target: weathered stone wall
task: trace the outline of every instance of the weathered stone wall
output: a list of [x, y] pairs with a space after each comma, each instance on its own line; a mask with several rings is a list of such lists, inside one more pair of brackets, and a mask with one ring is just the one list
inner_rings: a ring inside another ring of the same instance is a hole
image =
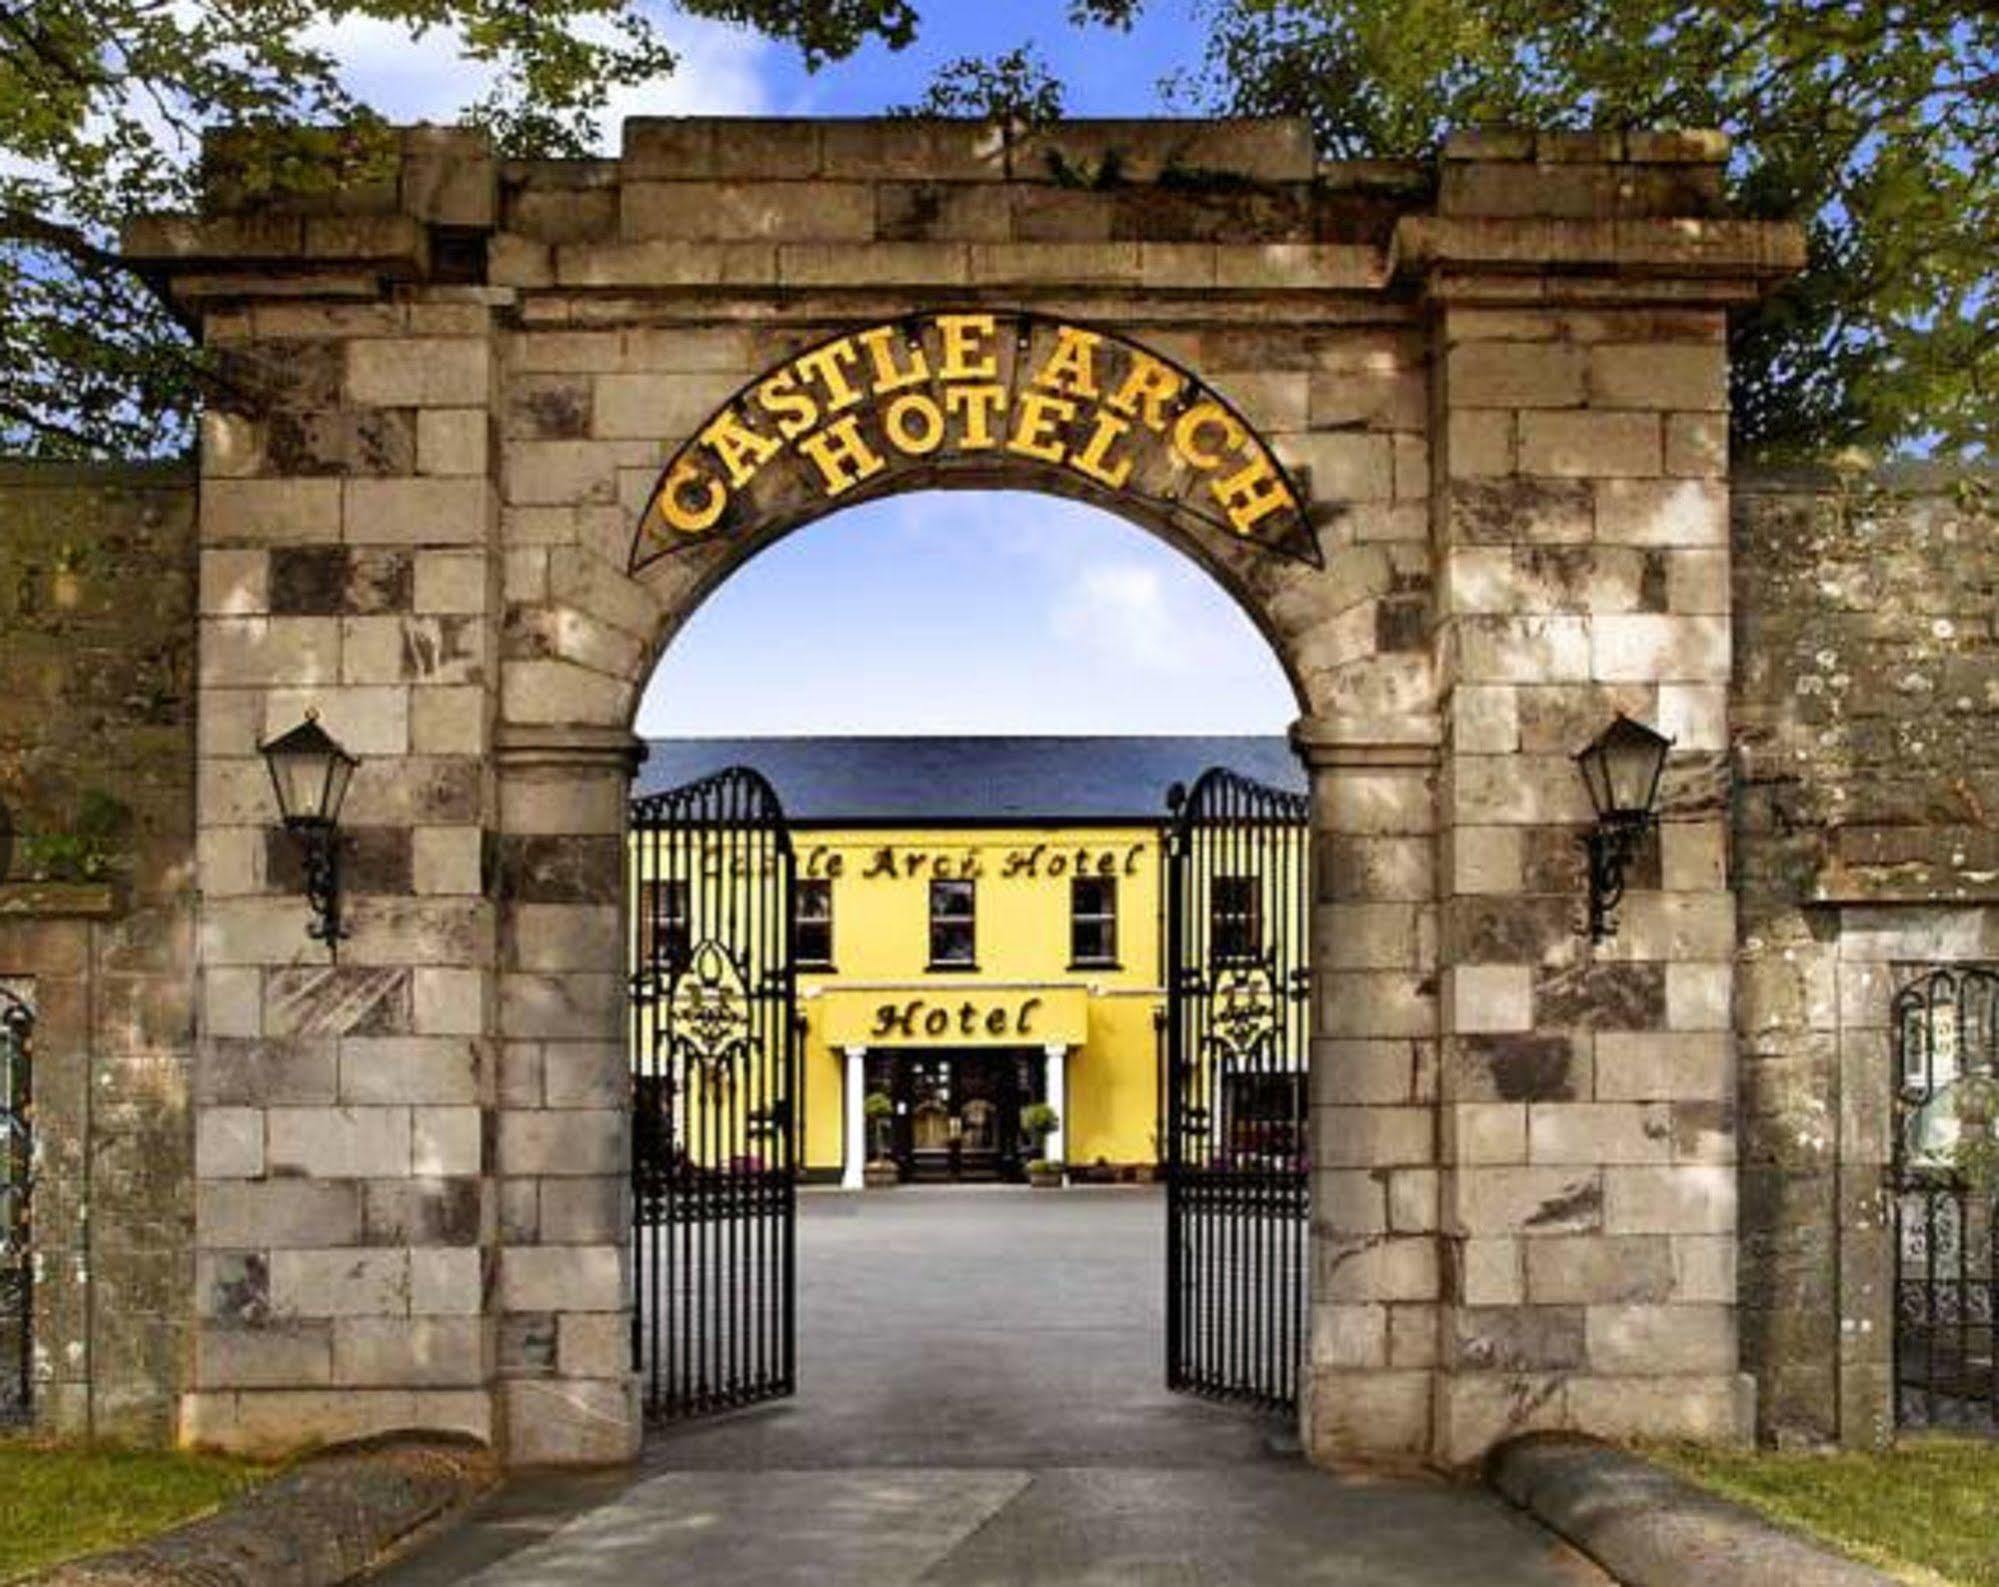
[[1736, 799], [1734, 872], [1740, 908], [1738, 996], [1743, 1211], [1741, 1297], [1744, 1354], [1760, 1377], [1759, 1431], [1777, 1442], [1880, 1443], [1892, 1430], [1892, 1251], [1883, 1186], [1894, 1109], [1888, 1022], [1894, 990], [1927, 966], [1999, 957], [1999, 634], [1992, 614], [1999, 581], [1999, 521], [1991, 479], [1912, 468], [1870, 477], [1819, 472], [1738, 474], [1734, 515]]
[[[1999, 581], [1990, 484], [1920, 469], [1870, 477], [1751, 470], [1734, 475], [1734, 884], [1737, 895], [1742, 1364], [1758, 1378], [1759, 1430], [1772, 1440], [1874, 1442], [1889, 1432], [1889, 1248], [1879, 1189], [1891, 1106], [1886, 1023], [1892, 989], [1925, 964], [1999, 958], [1999, 847], [1986, 814], [1999, 798], [1999, 639], [1989, 608]], [[52, 1426], [150, 1438], [170, 1432], [192, 1282], [187, 967], [190, 950], [192, 479], [174, 470], [8, 465], [0, 473], [0, 612], [9, 687], [0, 699], [0, 793], [29, 839], [0, 898], [0, 980], [38, 1005], [37, 1108], [44, 1158], [36, 1209], [42, 1406]], [[1503, 686], [1465, 680], [1455, 702], [1486, 721], [1456, 743], [1532, 740], [1557, 758], [1612, 704], [1651, 714], [1681, 736], [1673, 820], [1642, 868], [1620, 958], [1588, 969], [1578, 962], [1573, 824], [1466, 823], [1445, 860], [1451, 930], [1471, 964], [1531, 961], [1531, 1031], [1458, 1031], [1447, 1039], [1465, 1230], [1448, 1267], [1459, 1305], [1447, 1348], [1461, 1358], [1541, 1362], [1488, 1380], [1493, 1409], [1454, 1412], [1546, 1419], [1589, 1336], [1561, 1309], [1592, 1262], [1615, 1262], [1625, 1306], [1721, 1305], [1731, 1289], [1729, 1240], [1708, 1231], [1645, 1236], [1553, 1225], [1536, 1244], [1478, 1224], [1506, 1170], [1553, 1172], [1568, 1105], [1587, 1106], [1590, 1134], [1619, 1134], [1642, 1159], [1595, 1172], [1656, 1171], [1703, 1146], [1728, 1002], [1710, 952], [1692, 967], [1647, 964], [1652, 890], [1712, 836], [1713, 683]], [[1318, 1082], [1321, 1106], [1419, 1107], [1441, 1083], [1421, 1040], [1353, 1038], [1345, 1023], [1386, 987], [1383, 942], [1415, 939], [1431, 884], [1425, 770], [1387, 760], [1341, 771], [1320, 868], [1338, 938]], [[1321, 1208], [1386, 1234], [1358, 1309], [1340, 1299], [1358, 1269], [1341, 1260], [1325, 1308], [1388, 1358], [1338, 1402], [1353, 1416], [1396, 1400], [1397, 1373], [1434, 1359], [1422, 1241], [1436, 1168], [1416, 1162], [1326, 1169]], [[1579, 546], [1556, 556], [1509, 552], [1505, 582], [1470, 547], [1449, 557], [1458, 612], [1512, 634], [1589, 582], [1615, 582], [1635, 615], [1719, 604], [1699, 548]], [[400, 978], [372, 968], [335, 977], [381, 1032], [408, 1041]], [[1668, 1033], [1676, 1060], [1646, 1081], [1702, 1095], [1606, 1099], [1647, 1031]], [[508, 844], [513, 885], [529, 903], [575, 902], [580, 882], [544, 871], [533, 836]], [[280, 605], [335, 601], [328, 569], [274, 553]], [[363, 826], [349, 883], [368, 897], [404, 863]], [[93, 792], [129, 807], [129, 830], [74, 842], [78, 811]], [[505, 1201], [517, 1233], [569, 1215], [561, 1188]], [[1544, 480], [1505, 519], [1539, 538], [1566, 498]], [[513, 1063], [515, 1093], [545, 1098], [547, 1050], [537, 1043]], [[364, 588], [377, 605], [416, 579], [386, 550]], [[215, 1100], [230, 1106], [255, 1064], [246, 1045], [239, 1064], [217, 1066]], [[477, 1228], [468, 1195], [437, 1185], [414, 1193]], [[277, 1072], [309, 1067], [309, 1043], [284, 1042]], [[1561, 396], [1587, 356], [1571, 359], [1540, 391]], [[1505, 1018], [1505, 998], [1475, 1002], [1480, 1024]], [[1481, 331], [1519, 333], [1530, 321], [1486, 318]], [[1533, 900], [1491, 890], [1534, 875]], [[555, 1350], [527, 1328], [511, 1350]], [[542, 580], [548, 552], [514, 559]]]
[[172, 1436], [188, 1336], [193, 1212], [190, 1088], [193, 1028], [194, 495], [187, 469], [0, 463], [0, 794], [20, 833], [10, 882], [0, 886], [0, 982], [28, 997], [37, 1014], [33, 1060], [34, 1124], [40, 1164], [32, 1205], [37, 1413], [43, 1424], [63, 1432], [155, 1441]]

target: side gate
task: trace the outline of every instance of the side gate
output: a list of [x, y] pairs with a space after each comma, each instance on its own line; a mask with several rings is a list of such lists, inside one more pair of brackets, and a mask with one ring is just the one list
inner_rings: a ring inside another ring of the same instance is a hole
[[649, 1419], [676, 1420], [724, 1411], [795, 1392], [796, 1182], [802, 1116], [792, 943], [794, 856], [781, 805], [766, 779], [739, 766], [633, 803], [631, 810], [632, 944], [631, 1012], [634, 1355]]
[[34, 1272], [31, 1243], [30, 1202], [35, 1167], [32, 1113], [31, 1068], [34, 1014], [27, 1002], [0, 986], [0, 1426], [33, 1418], [33, 1364]]
[[1309, 962], [1309, 835], [1307, 799], [1216, 768], [1168, 795], [1166, 980], [1167, 1378], [1170, 1388], [1286, 1412], [1296, 1408], [1307, 1325]]
[[1887, 1186], [1894, 1213], [1894, 1402], [1899, 1426], [1993, 1431], [1999, 1422], [1999, 1187], [1999, 990], [1999, 973], [1989, 966], [1950, 966], [1923, 973], [1897, 992], [1890, 1014], [1895, 1083], [1894, 1134]]

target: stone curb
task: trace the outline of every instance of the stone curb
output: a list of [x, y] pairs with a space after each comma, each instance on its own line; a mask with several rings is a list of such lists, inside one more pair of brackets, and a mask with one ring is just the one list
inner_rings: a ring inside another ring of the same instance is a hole
[[1500, 1493], [1571, 1543], [1625, 1587], [1813, 1587], [1896, 1587], [1893, 1579], [1868, 1566], [1836, 1555], [1736, 1504], [1618, 1448], [1571, 1434], [1540, 1434], [1518, 1439], [1497, 1448], [1487, 1462], [1487, 1479]]
[[484, 1445], [442, 1435], [432, 1438], [404, 1438], [336, 1448], [262, 1485], [220, 1511], [134, 1545], [68, 1562], [29, 1579], [25, 1587], [336, 1587], [367, 1571], [412, 1535], [468, 1503], [497, 1481], [497, 1465]]

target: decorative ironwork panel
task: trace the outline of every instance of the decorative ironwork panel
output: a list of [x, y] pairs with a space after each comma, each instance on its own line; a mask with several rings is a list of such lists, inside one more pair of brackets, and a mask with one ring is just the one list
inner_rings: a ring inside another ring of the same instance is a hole
[[1307, 1325], [1309, 961], [1309, 841], [1307, 800], [1216, 768], [1171, 793], [1167, 856], [1165, 1155], [1168, 1180], [1167, 1378], [1173, 1388], [1285, 1411], [1295, 1408]]
[[0, 987], [0, 1422], [23, 1421], [32, 1415], [33, 1359], [33, 1268], [31, 1244], [30, 1203], [34, 1180], [34, 1151], [32, 1113], [32, 1061], [33, 1013], [26, 1001]]
[[795, 1174], [801, 1159], [800, 1071], [791, 934], [795, 863], [781, 807], [765, 778], [745, 767], [633, 802], [631, 1044], [633, 1083], [634, 1353], [648, 1416], [667, 1421], [717, 1412], [792, 1393], [795, 1385]]
[[1999, 1385], [1994, 1379], [1996, 1301], [1999, 1297], [1999, 1153], [1994, 1134], [1999, 1115], [1999, 974], [1987, 968], [1953, 967], [1929, 972], [1899, 992], [1891, 1010], [1896, 1098], [1890, 1189], [1895, 1228], [1894, 1367], [1897, 1421], [1908, 1426], [1999, 1427]]

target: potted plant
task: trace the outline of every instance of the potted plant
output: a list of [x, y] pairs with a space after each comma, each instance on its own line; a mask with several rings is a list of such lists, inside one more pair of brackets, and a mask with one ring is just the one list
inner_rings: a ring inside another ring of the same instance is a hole
[[870, 1147], [869, 1155], [864, 1167], [864, 1184], [868, 1189], [892, 1188], [900, 1182], [900, 1167], [886, 1149], [888, 1122], [893, 1112], [893, 1103], [887, 1094], [877, 1091], [866, 1094], [863, 1107]]
[[1046, 1139], [1060, 1126], [1060, 1116], [1054, 1108], [1045, 1102], [1039, 1102], [1022, 1109], [1020, 1124], [1022, 1132], [1029, 1142], [1032, 1155], [1026, 1167], [1030, 1184], [1037, 1188], [1060, 1188], [1063, 1183], [1063, 1166], [1047, 1159], [1044, 1154]]

